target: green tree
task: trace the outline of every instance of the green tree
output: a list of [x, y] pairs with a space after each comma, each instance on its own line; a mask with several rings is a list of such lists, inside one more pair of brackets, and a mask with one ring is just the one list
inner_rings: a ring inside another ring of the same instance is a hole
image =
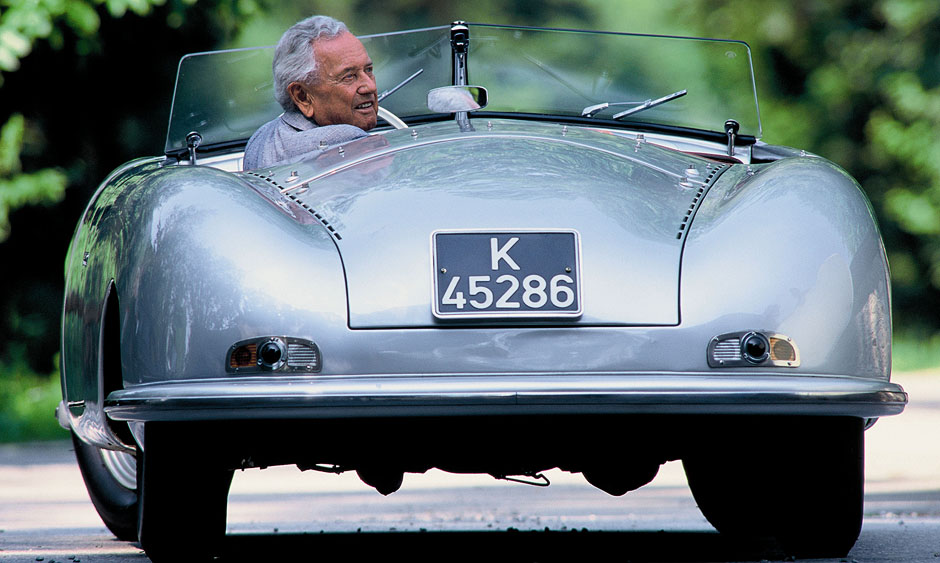
[[[61, 48], [64, 42], [63, 35], [65, 29], [71, 30], [87, 43], [99, 29], [101, 21], [94, 4], [104, 4], [112, 16], [119, 17], [129, 10], [142, 15], [148, 13], [153, 5], [162, 4], [164, 0], [44, 0], [25, 1], [7, 0], [0, 3], [0, 87], [3, 83], [3, 73], [14, 72], [20, 68], [22, 58], [29, 55], [37, 41], [46, 41], [55, 48]], [[13, 113], [0, 129], [0, 243], [9, 236], [9, 212], [26, 205], [59, 203], [63, 198], [67, 182], [66, 174], [56, 166], [29, 172], [23, 172], [20, 155], [23, 151], [27, 135], [35, 140], [41, 139], [41, 133], [28, 123], [21, 113]]]
[[936, 330], [940, 325], [940, 225], [940, 49], [940, 4], [933, 0], [828, 0], [773, 0], [757, 3], [746, 0], [713, 1], [678, 5], [677, 14], [706, 34], [745, 39], [753, 47], [766, 142], [807, 148], [842, 165], [859, 180], [873, 202], [881, 224], [891, 266], [897, 324], [921, 325]]
[[211, 49], [230, 41], [250, 17], [265, 6], [258, 0], [65, 0], [0, 0], [0, 258], [6, 275], [0, 277], [0, 365], [17, 365], [21, 358], [35, 371], [47, 372], [58, 345], [58, 320], [61, 313], [62, 261], [71, 234], [88, 199], [109, 171], [133, 157], [161, 152], [177, 62], [183, 53]]
[[55, 369], [62, 294], [62, 262], [71, 233], [92, 193], [110, 170], [133, 157], [161, 152], [177, 62], [183, 53], [211, 49], [230, 41], [246, 21], [265, 7], [261, 0], [123, 0], [0, 0], [0, 263], [4, 264], [0, 287], [0, 440], [62, 437], [51, 414], [59, 392]]
[[65, 174], [59, 169], [48, 168], [28, 173], [23, 173], [20, 156], [23, 146], [23, 140], [26, 129], [26, 121], [22, 114], [13, 114], [0, 129], [0, 243], [9, 236], [9, 212], [28, 204], [57, 203], [63, 199], [66, 182]]

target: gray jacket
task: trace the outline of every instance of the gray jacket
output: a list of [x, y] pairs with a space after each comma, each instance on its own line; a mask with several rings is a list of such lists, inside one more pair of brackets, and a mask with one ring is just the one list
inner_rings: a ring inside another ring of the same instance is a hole
[[368, 135], [365, 131], [357, 127], [347, 124], [320, 126], [295, 109], [284, 113], [259, 128], [250, 138], [245, 149], [243, 169], [247, 170], [271, 166], [310, 153], [322, 151], [321, 142], [328, 146], [344, 143]]

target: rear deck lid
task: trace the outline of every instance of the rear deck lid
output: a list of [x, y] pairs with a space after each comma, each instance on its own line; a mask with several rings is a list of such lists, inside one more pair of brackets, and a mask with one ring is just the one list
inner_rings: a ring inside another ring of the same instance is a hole
[[[693, 213], [719, 166], [695, 157], [609, 133], [556, 126], [494, 121], [488, 130], [459, 134], [453, 121], [423, 128], [417, 141], [406, 129], [363, 142], [387, 146], [354, 163], [320, 173], [285, 193], [315, 212], [334, 234], [344, 264], [348, 291], [349, 321], [352, 328], [429, 327], [470, 322], [611, 325], [676, 325], [679, 321], [679, 269], [682, 246]], [[302, 162], [290, 170], [296, 177], [311, 177]], [[556, 241], [539, 250], [536, 240], [554, 233]], [[355, 143], [346, 147], [347, 155], [355, 154]], [[454, 283], [455, 270], [463, 279]], [[473, 234], [483, 237], [470, 243]], [[494, 306], [503, 297], [503, 308]]]

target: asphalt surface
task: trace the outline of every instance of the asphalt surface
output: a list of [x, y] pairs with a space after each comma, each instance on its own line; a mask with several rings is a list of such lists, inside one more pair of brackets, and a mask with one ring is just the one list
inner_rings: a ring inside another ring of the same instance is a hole
[[[785, 557], [773, 544], [733, 542], [715, 533], [696, 508], [679, 463], [668, 463], [652, 483], [623, 497], [612, 497], [586, 484], [579, 475], [550, 471], [551, 487], [542, 488], [496, 481], [484, 476], [460, 476], [434, 471], [424, 475], [408, 475], [401, 490], [385, 498], [360, 482], [354, 475], [324, 475], [285, 467], [237, 472], [229, 500], [228, 534], [222, 561], [305, 561], [331, 552], [355, 561], [406, 553], [414, 561], [612, 561], [775, 561]], [[903, 415], [882, 419], [866, 433], [866, 513], [861, 538], [845, 561], [940, 562], [940, 371], [899, 374], [894, 377], [911, 395], [911, 403]], [[0, 562], [73, 561], [141, 562], [148, 560], [136, 544], [116, 541], [104, 528], [87, 496], [68, 442], [0, 446]]]

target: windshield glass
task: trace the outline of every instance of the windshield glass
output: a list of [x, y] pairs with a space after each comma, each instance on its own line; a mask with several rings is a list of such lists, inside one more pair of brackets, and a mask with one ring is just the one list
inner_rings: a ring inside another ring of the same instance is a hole
[[[735, 41], [469, 24], [470, 47], [467, 59], [468, 84], [487, 87], [489, 103], [484, 112], [580, 118], [606, 126], [648, 124], [723, 133], [725, 120], [734, 119], [740, 124], [739, 135], [762, 136], [750, 52], [746, 43]], [[243, 142], [260, 126], [283, 111], [273, 99], [272, 69], [273, 47], [189, 54], [180, 61], [166, 145], [167, 153], [186, 149], [186, 136], [193, 131], [200, 133], [203, 145]], [[422, 73], [382, 101], [380, 105], [405, 120], [429, 114], [426, 94], [433, 88], [453, 84], [450, 26], [360, 37], [373, 60], [379, 94], [391, 89], [418, 71]]]

